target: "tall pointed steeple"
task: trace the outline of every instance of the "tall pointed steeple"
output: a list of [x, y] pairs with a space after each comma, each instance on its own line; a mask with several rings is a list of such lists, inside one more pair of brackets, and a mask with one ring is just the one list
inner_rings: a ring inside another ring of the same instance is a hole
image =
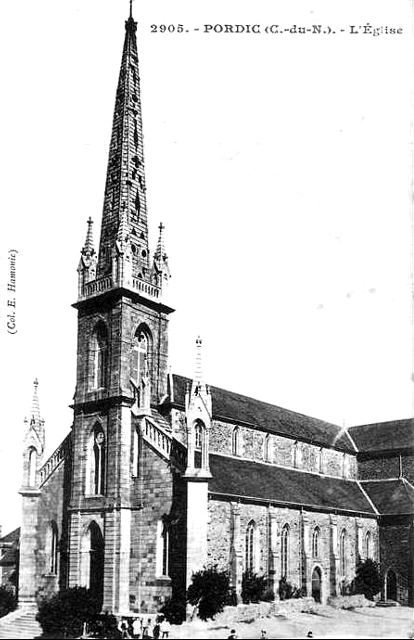
[[122, 224], [122, 233], [128, 227], [132, 253], [132, 275], [149, 281], [149, 255], [147, 213], [142, 123], [140, 85], [136, 33], [137, 25], [132, 16], [132, 3], [129, 18], [124, 25], [126, 30], [114, 112], [105, 191], [97, 273], [98, 277], [111, 274], [111, 254]]

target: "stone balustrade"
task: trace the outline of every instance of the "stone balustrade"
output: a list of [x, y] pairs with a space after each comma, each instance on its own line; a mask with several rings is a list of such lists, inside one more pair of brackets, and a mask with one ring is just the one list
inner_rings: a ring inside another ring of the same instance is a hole
[[[83, 285], [81, 291], [79, 298], [80, 300], [100, 294], [117, 287], [120, 285], [113, 283], [111, 276], [104, 276], [104, 277], [94, 280]], [[161, 295], [161, 289], [157, 286], [144, 281], [139, 278], [132, 278], [132, 289], [152, 298], [158, 299]]]
[[41, 487], [66, 457], [68, 452], [69, 441], [69, 437], [67, 437], [42, 466], [39, 471], [40, 488]]

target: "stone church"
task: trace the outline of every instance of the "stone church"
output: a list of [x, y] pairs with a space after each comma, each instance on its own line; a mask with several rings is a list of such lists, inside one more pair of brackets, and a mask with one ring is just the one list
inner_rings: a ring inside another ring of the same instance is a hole
[[344, 591], [354, 577], [357, 561], [368, 558], [380, 561], [384, 579], [383, 597], [413, 604], [413, 528], [414, 514], [413, 423], [412, 419], [346, 428], [206, 384], [202, 371], [200, 338], [195, 343], [195, 375], [190, 379], [168, 371], [168, 322], [173, 309], [165, 300], [170, 274], [161, 223], [156, 251], [151, 255], [149, 246], [136, 23], [131, 14], [125, 25], [125, 37], [112, 128], [99, 246], [95, 250], [91, 218], [87, 223], [87, 231], [78, 266], [78, 298], [74, 305], [78, 315], [77, 378], [73, 406], [73, 424], [69, 434], [49, 459], [44, 460], [45, 430], [39, 407], [36, 381], [30, 418], [25, 422], [19, 567], [19, 602], [29, 603], [65, 587], [87, 586], [101, 599], [103, 610], [118, 612], [155, 612], [167, 597], [184, 592], [194, 571], [213, 564], [229, 571], [234, 591], [240, 597], [243, 572], [250, 570], [265, 576], [277, 599], [281, 577], [321, 602]]

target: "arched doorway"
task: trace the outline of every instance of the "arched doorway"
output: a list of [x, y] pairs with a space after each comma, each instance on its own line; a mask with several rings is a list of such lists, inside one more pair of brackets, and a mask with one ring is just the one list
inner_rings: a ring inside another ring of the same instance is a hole
[[386, 575], [386, 600], [392, 600], [397, 601], [397, 580], [396, 575], [394, 571], [390, 569]]
[[91, 593], [102, 605], [103, 599], [104, 558], [104, 542], [102, 533], [98, 524], [93, 521], [89, 526], [84, 534], [82, 546], [82, 584], [90, 589]]
[[313, 570], [312, 575], [312, 597], [314, 598], [315, 602], [320, 603], [321, 601], [322, 573], [320, 568], [316, 566]]

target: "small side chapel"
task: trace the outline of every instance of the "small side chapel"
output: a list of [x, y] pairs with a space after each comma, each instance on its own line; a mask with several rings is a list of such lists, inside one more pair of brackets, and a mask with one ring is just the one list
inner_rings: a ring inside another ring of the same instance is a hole
[[140, 79], [135, 22], [131, 13], [127, 20], [113, 119], [99, 245], [95, 250], [92, 219], [88, 219], [86, 236], [78, 267], [78, 298], [74, 305], [78, 320], [77, 374], [72, 426], [64, 441], [48, 459], [44, 459], [45, 433], [35, 380], [30, 420], [26, 421], [23, 460], [19, 603], [31, 603], [64, 587], [87, 586], [101, 599], [103, 611], [128, 613], [156, 612], [167, 597], [186, 591], [194, 572], [211, 563], [229, 570], [236, 595], [240, 599], [243, 571], [250, 570], [265, 576], [277, 599], [279, 582], [283, 577], [319, 602], [342, 592], [354, 577], [357, 561], [368, 558], [380, 561], [385, 578], [383, 596], [413, 604], [413, 525], [414, 519], [413, 420], [346, 428], [206, 384], [202, 372], [201, 339], [196, 340], [196, 369], [192, 379], [171, 373], [168, 368], [168, 322], [173, 310], [166, 298], [170, 273], [162, 223], [153, 255], [149, 247]]

